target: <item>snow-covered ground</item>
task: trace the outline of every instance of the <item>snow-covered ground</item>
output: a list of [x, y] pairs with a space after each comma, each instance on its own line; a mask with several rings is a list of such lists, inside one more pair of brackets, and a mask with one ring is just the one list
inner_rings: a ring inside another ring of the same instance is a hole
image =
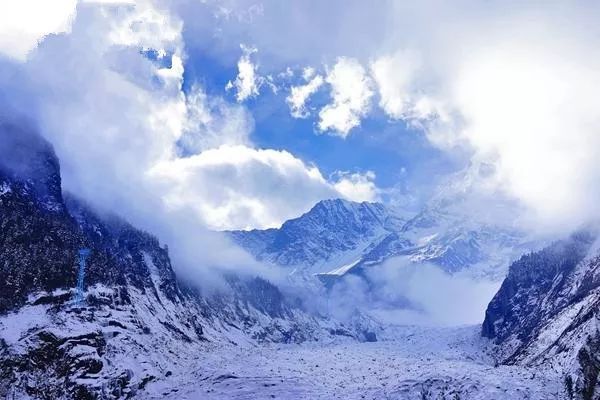
[[169, 378], [151, 383], [147, 388], [148, 398], [190, 399], [454, 399], [560, 399], [561, 379], [555, 372], [516, 366], [494, 366], [489, 343], [479, 337], [479, 326], [456, 328], [397, 327], [388, 332], [389, 338], [377, 342], [363, 343], [347, 340], [324, 343], [313, 342], [304, 344], [243, 346], [215, 344], [207, 345], [206, 351], [199, 354], [182, 354], [180, 368], [187, 372], [174, 374]]

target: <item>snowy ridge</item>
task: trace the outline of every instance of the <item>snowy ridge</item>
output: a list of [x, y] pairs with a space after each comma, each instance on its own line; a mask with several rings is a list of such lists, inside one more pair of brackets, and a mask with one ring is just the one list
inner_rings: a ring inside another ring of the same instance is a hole
[[504, 277], [509, 263], [524, 252], [537, 246], [517, 229], [498, 226], [465, 215], [463, 211], [454, 210], [450, 199], [436, 197], [414, 216], [376, 203], [355, 203], [343, 200], [328, 200], [317, 203], [310, 211], [298, 218], [286, 222], [278, 229], [229, 232], [232, 238], [258, 259], [288, 268], [291, 276], [299, 276], [309, 279], [313, 275], [326, 279], [350, 273], [360, 274], [363, 269], [380, 264], [393, 257], [404, 256], [416, 263], [432, 263], [451, 273], [468, 270], [474, 275], [498, 281]]
[[386, 209], [383, 205], [376, 203], [356, 203], [339, 199], [334, 200], [325, 200], [318, 203], [308, 212], [301, 217], [287, 221], [278, 229], [243, 231], [233, 231], [229, 234], [245, 248], [252, 253], [260, 260], [287, 266], [303, 266], [312, 273], [317, 272], [324, 272], [332, 266], [328, 261], [342, 262], [363, 252], [374, 242], [378, 240], [387, 233], [399, 228], [403, 222], [402, 218]]
[[600, 336], [599, 332], [600, 308], [600, 255], [595, 244], [597, 236], [595, 232], [583, 231], [573, 235], [568, 239], [555, 243], [542, 251], [524, 256], [512, 265], [508, 276], [487, 310], [482, 332], [484, 336], [491, 338], [498, 345], [497, 356], [502, 363], [527, 365], [551, 368], [562, 374], [562, 383], [568, 398], [583, 399], [596, 399], [600, 394], [598, 377], [600, 369]]

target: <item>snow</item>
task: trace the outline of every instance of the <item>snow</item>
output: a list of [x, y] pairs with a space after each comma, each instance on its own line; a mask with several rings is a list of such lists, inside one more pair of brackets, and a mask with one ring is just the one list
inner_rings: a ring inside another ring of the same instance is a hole
[[24, 333], [35, 328], [44, 326], [49, 324], [50, 320], [46, 314], [47, 306], [38, 305], [40, 306], [25, 306], [16, 312], [7, 314], [0, 317], [0, 339], [5, 340], [8, 345], [17, 345]]
[[424, 246], [426, 245], [435, 239], [440, 235], [437, 232], [430, 235], [426, 235], [421, 238], [420, 237], [417, 241], [417, 245], [420, 246]]
[[590, 302], [590, 298], [584, 298], [584, 300], [578, 303], [564, 309], [555, 316], [545, 325], [541, 328], [538, 336], [529, 347], [528, 352], [529, 356], [528, 358], [533, 359], [541, 354], [554, 344], [561, 337], [583, 307]]
[[371, 249], [375, 243], [379, 243], [385, 236], [384, 231], [380, 229], [376, 229], [376, 233], [367, 239], [358, 241], [353, 249], [345, 250], [337, 250], [333, 253], [329, 254], [327, 258], [316, 261], [312, 266], [299, 264], [294, 266], [298, 268], [306, 270], [311, 273], [316, 274], [323, 273], [328, 274], [333, 270], [341, 270], [347, 267], [351, 264], [355, 265], [359, 262], [363, 255]]
[[11, 186], [8, 183], [4, 182], [1, 184], [0, 185], [0, 196], [12, 192]]
[[562, 390], [559, 378], [551, 372], [516, 366], [504, 366], [494, 367], [492, 358], [488, 355], [489, 344], [479, 337], [479, 326], [455, 328], [398, 327], [391, 329], [389, 340], [370, 343], [362, 343], [342, 339], [327, 343], [312, 342], [299, 345], [254, 345], [240, 346], [213, 344], [188, 367], [183, 374], [149, 384], [143, 397], [153, 399], [238, 399], [261, 398], [300, 399], [396, 399], [451, 398], [452, 394], [471, 399], [509, 398], [514, 399], [558, 399]]
[[142, 252], [143, 256], [144, 262], [148, 268], [150, 273], [150, 277], [157, 294], [162, 302], [164, 302], [164, 298], [160, 289], [161, 281], [160, 274], [157, 268], [152, 259], [152, 256], [146, 252]]
[[362, 259], [360, 258], [353, 262], [342, 266], [338, 268], [328, 272], [321, 274], [324, 275], [336, 275], [340, 276], [343, 275], [359, 263]]

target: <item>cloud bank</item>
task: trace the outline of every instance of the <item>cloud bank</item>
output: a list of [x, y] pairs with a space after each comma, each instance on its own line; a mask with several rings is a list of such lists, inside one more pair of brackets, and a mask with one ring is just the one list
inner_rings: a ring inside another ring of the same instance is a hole
[[20, 61], [24, 61], [30, 53], [46, 35], [66, 32], [70, 29], [71, 21], [74, 17], [77, 0], [57, 0], [52, 2], [29, 0], [14, 2], [0, 2], [0, 53]]
[[[438, 21], [429, 22], [439, 30], [428, 34], [422, 32], [418, 45], [379, 57], [371, 65], [379, 87], [380, 106], [392, 118], [419, 125], [434, 144], [449, 151], [456, 146], [468, 147], [472, 153], [471, 159], [474, 164], [487, 163], [494, 167], [486, 182], [517, 199], [528, 209], [522, 220], [529, 228], [562, 231], [574, 228], [600, 216], [600, 210], [592, 201], [599, 196], [600, 168], [596, 162], [600, 140], [600, 108], [595, 98], [600, 88], [600, 53], [594, 42], [599, 29], [591, 24], [591, 15], [598, 15], [598, 8], [575, 5], [566, 8], [555, 3], [543, 9], [524, 5], [507, 14], [498, 12], [495, 3], [457, 15], [444, 8]], [[415, 52], [422, 61], [415, 62]]]
[[[164, 7], [148, 2], [134, 4], [79, 4], [74, 19], [66, 12], [72, 24], [62, 28], [67, 33], [42, 32], [40, 44], [28, 50], [26, 58], [2, 61], [0, 67], [7, 72], [2, 79], [2, 88], [12, 96], [2, 100], [4, 108], [33, 119], [42, 132], [54, 145], [61, 161], [65, 188], [83, 197], [96, 206], [118, 211], [136, 225], [159, 234], [163, 240], [197, 249], [199, 237], [211, 237], [209, 247], [227, 249], [230, 245], [205, 229], [243, 229], [273, 227], [310, 209], [317, 200], [338, 197], [359, 200], [375, 200], [377, 196], [373, 173], [336, 174], [330, 177], [323, 176], [317, 166], [305, 162], [285, 150], [255, 148], [250, 137], [254, 124], [252, 116], [243, 106], [206, 93], [199, 83], [183, 90], [186, 53], [182, 35], [183, 21]], [[240, 74], [234, 82], [238, 101], [257, 95], [261, 79], [250, 59], [254, 49], [243, 48], [244, 52], [238, 64]], [[252, 263], [241, 254], [239, 260], [220, 260], [207, 254], [200, 261], [210, 265]], [[179, 251], [192, 257], [191, 252], [183, 248]]]
[[453, 326], [480, 324], [489, 301], [499, 288], [500, 282], [474, 278], [467, 275], [450, 275], [433, 264], [415, 263], [402, 258], [389, 259], [383, 264], [369, 268], [363, 277], [349, 275], [333, 287], [328, 304], [329, 311], [339, 318], [350, 318], [355, 310], [360, 310], [386, 323], [401, 325]]
[[374, 201], [377, 196], [373, 173], [341, 174], [334, 183], [326, 180], [316, 166], [309, 166], [288, 152], [269, 149], [255, 149], [240, 145], [234, 146], [224, 145], [193, 156], [166, 161], [158, 164], [147, 172], [154, 182], [165, 185], [163, 200], [168, 208], [176, 209], [188, 207], [195, 210], [197, 215], [201, 215], [208, 226], [214, 229], [249, 229], [257, 227], [279, 227], [282, 221], [296, 217], [298, 210], [308, 211], [316, 202], [324, 198], [342, 197], [357, 201]]
[[[449, 152], [467, 151], [473, 165], [487, 164], [494, 167], [486, 183], [519, 201], [527, 210], [521, 218], [527, 228], [558, 232], [572, 229], [591, 219], [599, 219], [600, 213], [593, 200], [599, 196], [600, 169], [595, 162], [599, 148], [600, 112], [595, 96], [600, 90], [600, 56], [597, 43], [600, 6], [589, 2], [548, 2], [542, 7], [537, 3], [460, 1], [452, 5], [436, 1], [393, 3], [382, 3], [367, 9], [358, 2], [330, 2], [314, 7], [298, 5], [292, 15], [283, 15], [275, 22], [276, 2], [262, 2], [262, 13], [251, 23], [241, 23], [234, 27], [227, 24], [231, 38], [243, 35], [265, 51], [261, 63], [265, 69], [311, 65], [325, 82], [307, 81], [288, 87], [288, 103], [293, 116], [306, 118], [313, 108], [317, 133], [326, 132], [345, 138], [352, 134], [360, 134], [361, 121], [384, 114], [390, 120], [403, 122], [426, 135], [433, 145]], [[289, 27], [271, 36], [262, 24], [266, 21]], [[330, 102], [324, 105], [310, 101], [317, 91], [329, 94]], [[300, 20], [315, 20], [309, 32], [301, 28]], [[231, 9], [242, 10], [249, 5], [244, 2], [232, 2]], [[344, 18], [335, 18], [343, 8]]]

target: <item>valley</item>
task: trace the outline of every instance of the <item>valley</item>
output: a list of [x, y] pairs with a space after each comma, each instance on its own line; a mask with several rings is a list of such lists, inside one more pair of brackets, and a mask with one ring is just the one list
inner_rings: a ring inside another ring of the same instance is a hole
[[0, 0], [0, 400], [600, 400], [600, 101], [600, 2], [407, 1], [143, 0]]
[[[19, 136], [5, 136], [24, 148], [19, 161], [29, 160], [30, 170], [15, 170], [10, 164], [0, 169], [0, 224], [0, 286], [0, 394], [6, 398], [69, 399], [270, 399], [571, 399], [592, 400], [598, 393], [599, 362], [598, 307], [600, 272], [598, 230], [591, 225], [537, 251], [525, 250], [532, 244], [518, 232], [507, 231], [433, 203], [415, 216], [403, 218], [382, 204], [331, 199], [317, 203], [308, 213], [284, 223], [281, 229], [229, 233], [259, 261], [279, 270], [288, 280], [273, 280], [257, 274], [211, 270], [222, 281], [219, 292], [185, 280], [172, 265], [168, 247], [150, 233], [138, 229], [116, 214], [99, 212], [82, 200], [62, 190], [60, 165], [51, 145], [34, 132], [22, 131]], [[469, 314], [484, 324], [461, 325], [455, 318]], [[81, 275], [80, 256], [83, 248], [86, 256], [85, 276]], [[469, 274], [483, 264], [490, 274]], [[402, 315], [408, 323], [399, 323], [388, 317]], [[493, 281], [508, 272], [499, 289]], [[470, 299], [469, 292], [478, 287], [485, 289]], [[474, 299], [482, 303], [470, 311]], [[494, 284], [481, 286], [483, 278]], [[324, 283], [323, 274], [333, 279]]]
[[201, 355], [185, 355], [185, 363], [190, 366], [187, 373], [173, 374], [173, 378], [148, 385], [148, 395], [155, 399], [281, 399], [472, 399], [515, 399], [548, 400], [561, 398], [562, 388], [558, 372], [518, 366], [496, 365], [490, 342], [480, 337], [480, 326], [449, 328], [398, 326], [386, 328], [386, 338], [377, 342], [357, 342], [353, 340], [338, 340], [322, 343], [251, 345], [234, 346], [228, 345], [209, 345]]

